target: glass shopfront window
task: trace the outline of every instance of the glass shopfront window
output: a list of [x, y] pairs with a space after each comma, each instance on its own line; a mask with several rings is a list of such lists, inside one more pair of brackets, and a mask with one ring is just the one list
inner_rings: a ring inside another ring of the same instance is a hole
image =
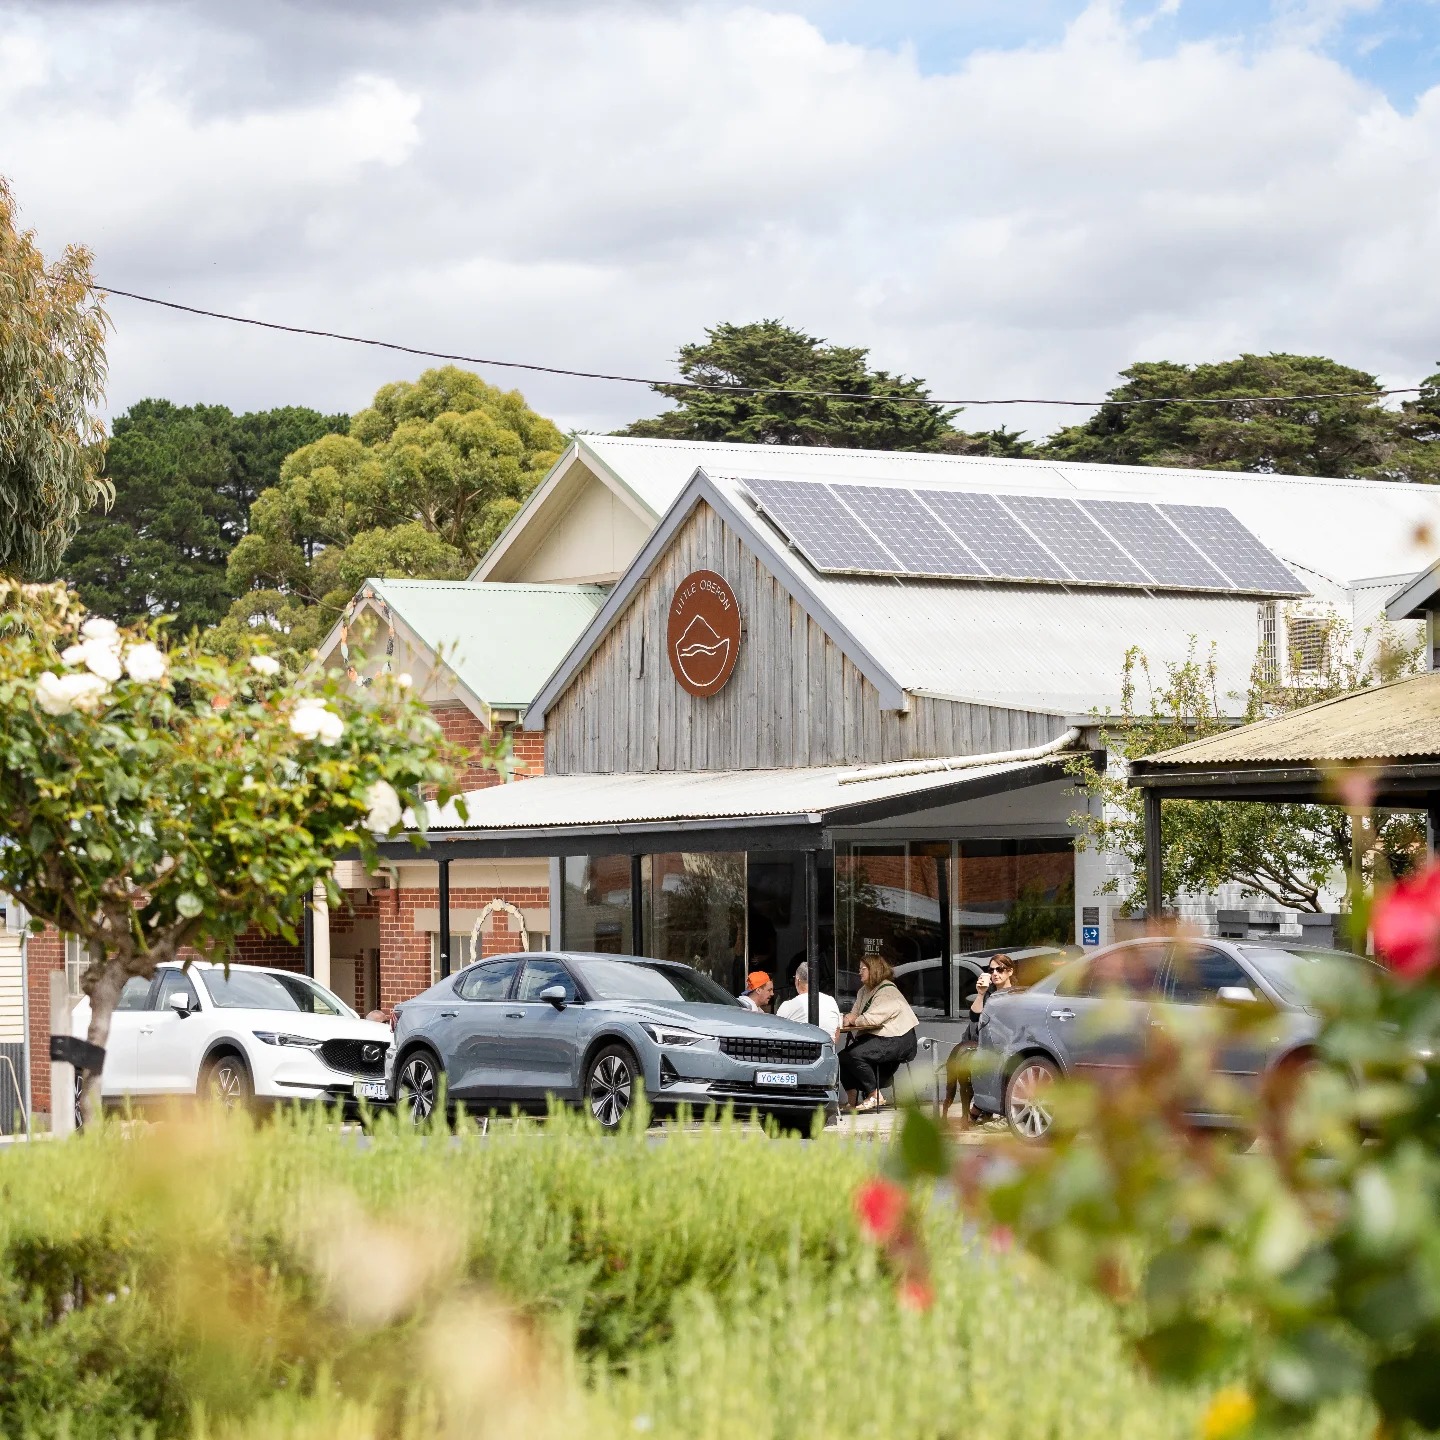
[[666, 853], [642, 856], [642, 909], [644, 954], [653, 958], [685, 962], [733, 994], [740, 994], [746, 969], [769, 968], [758, 960], [752, 947], [747, 965], [746, 884], [746, 855], [742, 852]]
[[1074, 901], [1074, 854], [1072, 841], [1060, 839], [1012, 839], [1004, 840], [965, 840], [958, 843], [956, 924], [958, 952], [1072, 944], [1075, 938]]
[[562, 924], [562, 949], [620, 954], [630, 953], [633, 947], [630, 857], [622, 855], [592, 856], [579, 855], [563, 857]]

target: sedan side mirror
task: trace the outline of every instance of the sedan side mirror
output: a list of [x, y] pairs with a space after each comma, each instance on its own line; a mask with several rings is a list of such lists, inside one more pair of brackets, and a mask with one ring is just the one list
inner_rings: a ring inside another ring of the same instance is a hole
[[1234, 1004], [1245, 1005], [1258, 1003], [1259, 998], [1251, 987], [1242, 985], [1221, 986], [1217, 992], [1217, 1000], [1223, 1004]]
[[558, 1010], [563, 1010], [568, 1002], [568, 997], [566, 987], [560, 984], [554, 984], [541, 990], [539, 998], [550, 1003]]
[[190, 996], [183, 992], [174, 992], [169, 997], [169, 1006], [182, 1018], [187, 1017], [192, 1011]]

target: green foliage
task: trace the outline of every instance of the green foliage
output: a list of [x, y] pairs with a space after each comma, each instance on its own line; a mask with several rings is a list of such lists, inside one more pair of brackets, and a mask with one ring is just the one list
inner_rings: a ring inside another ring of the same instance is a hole
[[866, 348], [835, 346], [771, 319], [742, 325], [722, 324], [707, 329], [705, 341], [681, 346], [678, 367], [686, 382], [857, 394], [877, 397], [861, 401], [836, 400], [823, 394], [755, 395], [690, 389], [680, 385], [657, 385], [652, 388], [676, 402], [675, 408], [652, 419], [639, 420], [618, 433], [637, 436], [749, 443], [829, 446], [887, 450], [930, 450], [951, 434], [954, 412], [928, 401], [924, 382], [868, 369]]
[[0, 883], [38, 919], [87, 941], [94, 959], [83, 982], [93, 1004], [89, 1040], [104, 1046], [111, 1012], [127, 976], [148, 975], [185, 945], [227, 955], [236, 937], [250, 927], [290, 936], [303, 899], [343, 853], [376, 856], [370, 825], [389, 832], [399, 824], [401, 802], [416, 805], [426, 785], [448, 794], [452, 773], [440, 731], [421, 704], [395, 684], [357, 694], [330, 684], [285, 683], [268, 656], [230, 663], [200, 652], [192, 641], [162, 653], [153, 628], [126, 632], [91, 618], [64, 587], [0, 584]]
[[383, 386], [370, 407], [353, 417], [348, 435], [326, 435], [287, 456], [276, 484], [259, 495], [251, 508], [250, 531], [229, 556], [229, 582], [238, 597], [214, 639], [219, 648], [238, 654], [259, 626], [297, 655], [307, 653], [323, 638], [364, 579], [372, 577], [463, 579], [558, 456], [565, 439], [552, 423], [528, 408], [518, 391], [504, 392], [462, 369], [449, 366], [425, 372], [417, 381]]
[[324, 416], [300, 406], [236, 415], [222, 405], [181, 407], [164, 400], [142, 400], [114, 420], [104, 473], [115, 494], [110, 510], [86, 515], [64, 556], [65, 575], [89, 609], [123, 623], [142, 622], [158, 614], [174, 615], [178, 632], [218, 624], [234, 598], [226, 567], [227, 557], [245, 533], [251, 506], [263, 490], [278, 483], [284, 456], [330, 432], [344, 432], [350, 422], [347, 416]]
[[[1103, 405], [1085, 423], [1060, 430], [1038, 448], [1045, 457], [1063, 460], [1267, 472], [1319, 476], [1429, 479], [1436, 463], [1422, 442], [1420, 417], [1385, 408], [1377, 395], [1363, 394], [1352, 399], [1263, 401], [1231, 405]], [[1301, 395], [1380, 390], [1376, 377], [1323, 357], [1279, 354], [1247, 355], [1215, 364], [1138, 363], [1121, 372], [1125, 382], [1109, 391], [1111, 402], [1157, 397], [1208, 399], [1272, 395]]]
[[[543, 1125], [492, 1123], [487, 1137], [405, 1133], [383, 1123], [365, 1147], [313, 1116], [249, 1125], [172, 1124], [125, 1133], [111, 1123], [79, 1142], [0, 1153], [0, 1429], [5, 1435], [105, 1440], [149, 1427], [167, 1437], [435, 1440], [636, 1436], [776, 1440], [850, 1433], [860, 1411], [899, 1433], [997, 1440], [1191, 1440], [1205, 1394], [1155, 1387], [1125, 1355], [1123, 1333], [1103, 1303], [980, 1244], [946, 1203], [922, 1217], [933, 1262], [934, 1304], [922, 1315], [898, 1305], [885, 1259], [858, 1235], [851, 1200], [875, 1159], [872, 1148], [828, 1134], [808, 1143], [775, 1139], [728, 1123], [658, 1137], [637, 1123], [617, 1137], [599, 1137], [582, 1118], [555, 1113]], [[1314, 1440], [1349, 1440], [1365, 1416], [1354, 1402], [1330, 1411], [1311, 1431]]]
[[94, 412], [102, 400], [106, 372], [104, 352], [106, 316], [92, 288], [90, 252], [68, 246], [59, 260], [47, 266], [31, 232], [16, 229], [16, 208], [10, 186], [0, 176], [0, 574], [40, 579], [53, 574], [82, 514], [110, 494], [97, 473], [103, 457], [103, 429]]
[[[1163, 806], [1163, 904], [1174, 905], [1182, 893], [1207, 894], [1232, 881], [1289, 909], [1320, 911], [1323, 891], [1351, 862], [1353, 835], [1349, 813], [1333, 806], [1170, 799]], [[1102, 729], [1101, 745], [1112, 757], [1134, 760], [1226, 729], [1238, 708], [1247, 722], [1269, 717], [1396, 677], [1414, 668], [1418, 655], [1386, 634], [1363, 634], [1353, 645], [1347, 627], [1337, 620], [1330, 625], [1322, 665], [1299, 685], [1280, 684], [1257, 665], [1244, 700], [1219, 695], [1213, 650], [1202, 658], [1193, 639], [1185, 662], [1167, 665], [1163, 676], [1156, 676], [1139, 646], [1127, 652], [1122, 688], [1122, 711]], [[1092, 845], [1129, 863], [1104, 886], [1135, 913], [1147, 906], [1142, 792], [1128, 788], [1120, 766], [1100, 773], [1085, 755], [1069, 763], [1078, 794], [1092, 803], [1072, 816], [1080, 849]], [[1411, 814], [1389, 812], [1376, 820], [1364, 816], [1362, 838], [1374, 874], [1398, 874], [1407, 869], [1424, 837], [1422, 822]]]

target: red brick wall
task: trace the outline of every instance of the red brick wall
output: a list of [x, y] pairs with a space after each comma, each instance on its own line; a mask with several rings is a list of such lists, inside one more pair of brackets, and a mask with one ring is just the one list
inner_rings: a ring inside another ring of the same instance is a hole
[[[378, 897], [381, 940], [380, 977], [382, 1007], [388, 1009], [425, 990], [431, 983], [432, 933], [415, 930], [416, 910], [438, 908], [438, 890], [407, 888], [382, 892]], [[481, 909], [493, 899], [505, 899], [522, 909], [543, 908], [549, 905], [549, 887], [472, 888], [452, 886], [450, 896], [451, 911]], [[511, 918], [503, 913], [491, 917], [484, 934], [482, 954], [489, 955], [506, 953], [520, 948], [520, 935]]]
[[466, 751], [472, 758], [460, 769], [459, 782], [462, 789], [473, 790], [501, 783], [501, 777], [495, 770], [483, 767], [475, 757], [487, 741], [492, 743], [508, 731], [512, 746], [513, 776], [533, 776], [544, 772], [544, 737], [542, 732], [524, 730], [518, 726], [487, 729], [473, 713], [461, 704], [432, 706], [431, 712], [448, 740]]
[[58, 931], [48, 928], [43, 933], [30, 935], [27, 942], [27, 983], [29, 1006], [29, 1049], [33, 1111], [48, 1114], [50, 1104], [49, 1036], [50, 1032], [50, 976], [64, 968], [64, 944]]

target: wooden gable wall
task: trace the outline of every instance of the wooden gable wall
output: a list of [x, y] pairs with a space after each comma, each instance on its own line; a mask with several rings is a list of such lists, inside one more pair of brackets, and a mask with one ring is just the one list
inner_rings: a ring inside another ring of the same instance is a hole
[[[712, 508], [702, 502], [546, 717], [546, 770], [552, 774], [744, 769], [887, 762], [950, 755], [988, 753], [1040, 745], [1064, 732], [1061, 717], [916, 696], [903, 714], [883, 709], [878, 692]], [[744, 628], [738, 661], [728, 684], [713, 697], [694, 698], [676, 682], [664, 651], [668, 608], [679, 581], [695, 569], [711, 569], [726, 577], [738, 599]]]

